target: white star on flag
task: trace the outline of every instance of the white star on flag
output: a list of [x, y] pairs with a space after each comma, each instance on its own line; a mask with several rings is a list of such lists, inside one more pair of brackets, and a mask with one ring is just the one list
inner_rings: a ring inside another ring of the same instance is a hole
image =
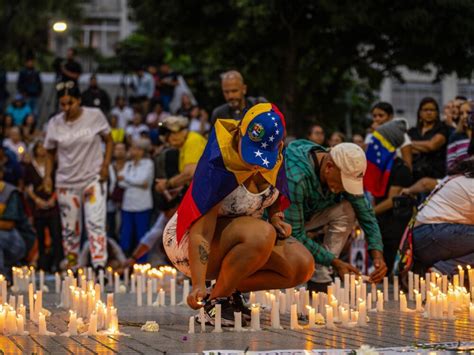
[[267, 148], [268, 144], [264, 142], [261, 144], [261, 146], [264, 150], [265, 149]]
[[268, 116], [271, 116], [271, 113], [267, 113]]
[[379, 148], [377, 144], [375, 144], [374, 147], [375, 150], [379, 150], [377, 149]]
[[273, 135], [269, 137], [269, 141], [272, 142], [274, 141], [274, 136]]
[[274, 123], [275, 127], [278, 127], [278, 123], [276, 122]]
[[[274, 117], [272, 117], [272, 119], [274, 122], [276, 118]], [[268, 115], [270, 115], [269, 113]]]
[[257, 157], [261, 157], [263, 153], [258, 150], [254, 152], [256, 158]]
[[278, 135], [279, 134], [279, 130], [278, 129], [274, 132]]
[[262, 162], [264, 164], [262, 165], [268, 166], [269, 164], [269, 162], [265, 157]]

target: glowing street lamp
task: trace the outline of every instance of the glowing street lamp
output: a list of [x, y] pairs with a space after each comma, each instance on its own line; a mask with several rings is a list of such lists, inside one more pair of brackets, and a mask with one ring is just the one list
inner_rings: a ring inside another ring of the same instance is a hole
[[62, 21], [58, 21], [53, 24], [53, 31], [58, 32], [63, 32], [67, 29], [67, 25], [66, 23]]

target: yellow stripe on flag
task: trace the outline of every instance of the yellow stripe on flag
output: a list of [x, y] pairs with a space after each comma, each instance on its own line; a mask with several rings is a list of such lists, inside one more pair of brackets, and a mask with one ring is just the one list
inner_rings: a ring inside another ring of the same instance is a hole
[[374, 131], [373, 136], [378, 139], [383, 146], [390, 152], [392, 152], [396, 150], [396, 148], [377, 131]]

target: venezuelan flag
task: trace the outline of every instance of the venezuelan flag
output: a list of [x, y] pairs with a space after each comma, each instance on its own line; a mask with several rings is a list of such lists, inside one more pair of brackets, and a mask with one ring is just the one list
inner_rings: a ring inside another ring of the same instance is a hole
[[396, 152], [396, 148], [382, 136], [379, 132], [375, 131], [366, 151], [367, 163], [367, 168], [364, 177], [364, 186], [365, 190], [370, 192], [375, 197], [382, 197], [385, 195]]
[[[206, 147], [196, 169], [193, 180], [177, 210], [177, 239], [179, 243], [186, 232], [194, 222], [220, 202], [236, 188], [254, 174], [256, 170], [250, 171], [241, 158], [235, 148], [234, 138], [239, 128], [239, 121], [230, 119], [218, 119], [210, 134]], [[284, 165], [282, 148], [277, 162], [274, 168], [270, 170], [263, 168], [257, 169], [268, 183], [276, 187], [280, 193], [280, 207], [285, 210], [290, 204], [289, 193]]]

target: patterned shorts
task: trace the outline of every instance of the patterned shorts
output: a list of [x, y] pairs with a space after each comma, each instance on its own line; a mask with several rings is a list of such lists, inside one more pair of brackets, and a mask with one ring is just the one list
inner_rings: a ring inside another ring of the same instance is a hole
[[178, 246], [176, 234], [177, 220], [177, 213], [175, 213], [166, 226], [163, 235], [163, 242], [164, 248], [168, 257], [173, 264], [176, 268], [187, 276], [191, 278], [191, 272], [190, 268], [188, 252], [189, 246], [189, 234], [190, 233], [186, 232]]

